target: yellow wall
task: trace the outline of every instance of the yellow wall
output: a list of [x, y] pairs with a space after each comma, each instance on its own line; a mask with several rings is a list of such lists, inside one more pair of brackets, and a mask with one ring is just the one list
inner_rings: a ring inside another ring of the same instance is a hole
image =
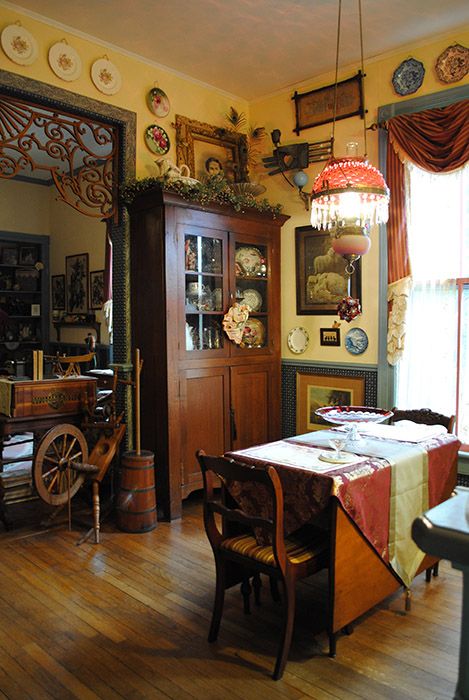
[[[336, 316], [296, 316], [295, 259], [295, 227], [309, 225], [309, 215], [296, 193], [284, 180], [281, 175], [270, 177], [258, 169], [260, 181], [268, 187], [267, 196], [271, 201], [284, 203], [284, 212], [290, 214], [291, 218], [282, 228], [282, 356], [286, 359], [299, 358], [290, 352], [286, 343], [288, 331], [298, 325], [306, 328], [310, 337], [310, 345], [300, 359], [335, 362], [376, 363], [378, 350], [378, 273], [379, 251], [377, 228], [371, 232], [372, 246], [370, 251], [362, 260], [363, 271], [362, 286], [363, 315], [350, 323], [341, 321], [342, 347], [323, 347], [319, 345], [319, 327], [331, 327]], [[365, 93], [368, 125], [377, 121], [378, 107], [469, 83], [469, 73], [462, 82], [445, 85], [437, 79], [434, 69], [435, 60], [445, 48], [454, 43], [469, 44], [469, 27], [457, 33], [443, 36], [437, 41], [377, 58], [366, 63]], [[264, 125], [268, 134], [276, 127], [282, 131], [282, 144], [319, 141], [331, 137], [331, 123], [302, 131], [298, 137], [292, 131], [295, 125], [294, 102], [290, 99], [296, 89], [300, 93], [334, 83], [334, 74], [328, 74], [308, 83], [293, 86], [289, 89], [250, 103], [251, 124]], [[406, 97], [401, 97], [395, 93], [391, 81], [393, 72], [402, 61], [410, 57], [422, 61], [426, 70], [423, 85], [416, 93]], [[347, 141], [358, 141], [360, 156], [364, 153], [363, 123], [359, 116], [337, 121], [335, 133], [335, 156], [344, 155]], [[354, 356], [346, 351], [343, 340], [345, 333], [352, 327], [361, 327], [367, 332], [369, 339], [368, 349], [362, 355]], [[367, 131], [369, 161], [378, 167], [378, 133]], [[315, 177], [321, 170], [321, 164], [312, 164], [307, 171], [309, 179], [304, 191], [310, 191]], [[344, 79], [355, 75], [360, 66], [354, 65], [342, 69], [338, 79]], [[265, 144], [265, 151], [271, 153], [273, 147], [268, 138]]]
[[[166, 71], [134, 58], [102, 47], [97, 43], [72, 35], [5, 7], [0, 7], [0, 29], [18, 20], [37, 38], [40, 56], [32, 66], [18, 66], [0, 52], [0, 68], [96, 99], [134, 111], [137, 115], [137, 177], [154, 175], [153, 162], [155, 157], [144, 144], [143, 133], [146, 126], [157, 121], [168, 132], [172, 145], [168, 156], [176, 161], [174, 129], [171, 125], [176, 114], [217, 125], [225, 125], [224, 116], [232, 105], [250, 117], [251, 125], [265, 126], [268, 135], [274, 127], [282, 130], [282, 143], [320, 140], [330, 137], [331, 124], [303, 131], [298, 138], [292, 132], [294, 125], [294, 107], [291, 97], [295, 89], [302, 92], [332, 83], [335, 76], [329, 74], [251, 103], [184, 78], [170, 70]], [[272, 203], [281, 202], [291, 218], [282, 229], [282, 357], [289, 359], [298, 358], [288, 350], [286, 342], [288, 330], [299, 325], [304, 326], [310, 334], [310, 346], [301, 359], [337, 362], [377, 363], [378, 305], [378, 269], [379, 251], [377, 231], [372, 231], [372, 249], [363, 259], [363, 315], [350, 324], [342, 322], [342, 337], [351, 326], [359, 326], [366, 330], [370, 341], [368, 350], [360, 356], [352, 356], [345, 350], [343, 339], [341, 348], [324, 348], [319, 345], [319, 328], [331, 326], [335, 316], [296, 316], [294, 228], [309, 224], [309, 216], [300, 200], [281, 176], [269, 177], [262, 167], [253, 175], [268, 187], [266, 195]], [[368, 61], [366, 65], [366, 101], [368, 125], [376, 121], [378, 106], [406, 99], [395, 94], [391, 82], [392, 73], [401, 61], [411, 56], [424, 62], [426, 72], [423, 85], [412, 97], [417, 97], [469, 82], [469, 76], [463, 81], [448, 86], [438, 81], [433, 68], [436, 58], [446, 47], [455, 42], [469, 45], [469, 31], [467, 27], [454, 34], [442, 36], [437, 40]], [[75, 48], [82, 58], [83, 70], [81, 77], [72, 83], [61, 81], [48, 66], [47, 53], [50, 46], [64, 38]], [[106, 54], [122, 75], [122, 88], [115, 96], [105, 96], [96, 89], [90, 78], [91, 63]], [[359, 153], [363, 154], [363, 127], [360, 119], [355, 117], [337, 122], [335, 155], [345, 154], [345, 145], [349, 140], [359, 141]], [[156, 120], [146, 105], [146, 94], [156, 84], [164, 89], [171, 101], [171, 111], [166, 118]], [[378, 165], [376, 132], [368, 132], [368, 156], [373, 165]], [[305, 189], [309, 190], [321, 166], [313, 164], [308, 170], [310, 180]], [[358, 65], [342, 68], [340, 78], [349, 77], [357, 72]], [[264, 156], [271, 153], [272, 145], [268, 136], [263, 145]]]

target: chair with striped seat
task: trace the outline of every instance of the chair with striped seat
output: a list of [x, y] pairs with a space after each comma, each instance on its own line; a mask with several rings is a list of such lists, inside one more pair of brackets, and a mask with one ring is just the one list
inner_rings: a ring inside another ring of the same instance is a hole
[[[212, 642], [217, 639], [223, 610], [225, 590], [234, 584], [228, 568], [234, 565], [241, 568], [244, 585], [250, 576], [262, 573], [279, 582], [282, 590], [283, 626], [273, 677], [276, 681], [282, 677], [289, 652], [293, 629], [295, 606], [295, 582], [329, 566], [329, 533], [312, 527], [307, 541], [299, 541], [293, 537], [286, 539], [284, 535], [283, 493], [279, 475], [271, 465], [264, 468], [250, 466], [222, 457], [208, 456], [201, 449], [197, 454], [203, 477], [204, 489], [204, 526], [214, 554], [216, 570], [216, 590], [208, 641]], [[270, 514], [250, 515], [238, 504], [226, 497], [226, 485], [232, 482], [242, 482], [264, 490], [268, 499]], [[254, 533], [260, 534], [272, 544], [260, 544]], [[223, 527], [219, 529], [215, 515], [221, 516]], [[214, 490], [222, 483], [221, 493]]]

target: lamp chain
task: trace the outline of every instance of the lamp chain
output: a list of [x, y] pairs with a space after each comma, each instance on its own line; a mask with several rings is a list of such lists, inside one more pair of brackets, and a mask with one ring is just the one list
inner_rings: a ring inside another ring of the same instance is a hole
[[[359, 18], [360, 40], [361, 62], [362, 82], [365, 78], [364, 65], [363, 34], [362, 21], [362, 11], [361, 0], [358, 0]], [[364, 158], [367, 159], [367, 139], [366, 116], [365, 91], [363, 84], [362, 95], [363, 121], [364, 135]]]
[[339, 50], [340, 44], [341, 18], [341, 14], [342, 0], [339, 1], [337, 33], [336, 52], [335, 74], [334, 93], [333, 114], [332, 137], [332, 142], [331, 146], [332, 150], [331, 156], [334, 157], [335, 130], [337, 107], [338, 79]]

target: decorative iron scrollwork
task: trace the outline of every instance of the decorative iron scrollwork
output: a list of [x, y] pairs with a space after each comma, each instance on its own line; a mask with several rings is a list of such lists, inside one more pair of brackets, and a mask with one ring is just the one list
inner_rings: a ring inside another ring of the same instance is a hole
[[12, 97], [0, 97], [0, 178], [10, 179], [37, 170], [42, 170], [49, 174], [59, 193], [60, 199], [81, 213], [101, 219], [113, 217], [117, 209], [117, 175], [118, 139], [114, 127], [62, 112], [59, 114], [42, 106], [29, 104]]

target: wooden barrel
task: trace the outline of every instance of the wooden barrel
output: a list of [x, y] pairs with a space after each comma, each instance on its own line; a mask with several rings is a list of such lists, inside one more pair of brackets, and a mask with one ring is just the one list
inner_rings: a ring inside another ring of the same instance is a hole
[[157, 523], [154, 460], [154, 455], [151, 451], [142, 450], [139, 455], [134, 451], [125, 452], [122, 456], [121, 463], [121, 473], [120, 486], [116, 502], [117, 516], [117, 524], [120, 529], [126, 532], [137, 533], [147, 532], [155, 528]]

